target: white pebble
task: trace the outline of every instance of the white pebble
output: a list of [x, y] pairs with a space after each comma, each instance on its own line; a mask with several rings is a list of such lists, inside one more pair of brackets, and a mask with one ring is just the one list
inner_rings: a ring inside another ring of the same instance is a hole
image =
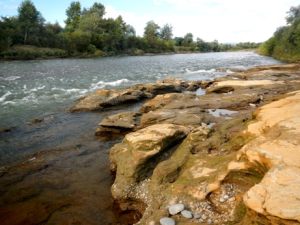
[[194, 218], [197, 219], [201, 218], [201, 215], [197, 213], [195, 215], [194, 213]]
[[192, 212], [191, 212], [187, 210], [183, 210], [182, 212], [181, 210], [181, 215], [186, 218], [189, 219], [193, 218]]
[[221, 203], [225, 202], [225, 200], [222, 196], [219, 200]]
[[182, 204], [176, 204], [172, 205], [168, 208], [169, 212], [171, 215], [175, 215], [179, 213], [184, 210], [184, 205]]
[[175, 225], [175, 220], [171, 218], [165, 217], [164, 217], [160, 219], [160, 224], [163, 225]]

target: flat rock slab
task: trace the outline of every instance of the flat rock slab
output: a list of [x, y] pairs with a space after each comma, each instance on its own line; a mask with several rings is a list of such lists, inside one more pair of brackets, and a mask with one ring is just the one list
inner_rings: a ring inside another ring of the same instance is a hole
[[136, 125], [136, 120], [135, 120], [138, 113], [132, 112], [122, 112], [124, 113], [120, 113], [110, 116], [107, 117], [102, 120], [99, 125], [101, 126], [108, 127], [116, 127], [120, 128], [131, 129], [135, 127]]

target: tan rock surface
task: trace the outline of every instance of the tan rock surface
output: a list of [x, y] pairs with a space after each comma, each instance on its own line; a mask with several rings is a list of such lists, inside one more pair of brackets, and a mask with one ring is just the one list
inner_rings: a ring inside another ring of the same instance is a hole
[[267, 165], [270, 169], [261, 182], [249, 190], [244, 197], [245, 204], [250, 208], [262, 214], [275, 216], [285, 219], [298, 220], [300, 223], [300, 132], [300, 91], [289, 94], [290, 96], [264, 106], [257, 111], [256, 122], [250, 124], [247, 131], [258, 137], [252, 141], [241, 150], [247, 157], [250, 162], [256, 162]]
[[146, 171], [143, 170], [143, 168], [151, 170], [151, 166], [147, 163], [147, 159], [153, 159], [148, 163], [155, 163], [155, 159], [152, 158], [178, 142], [178, 141], [182, 139], [188, 134], [189, 130], [184, 127], [171, 124], [157, 124], [126, 135], [122, 143], [114, 146], [110, 152], [110, 158], [112, 165], [112, 169], [116, 171], [116, 179], [112, 187], [112, 193], [115, 198], [125, 198], [128, 194], [132, 185], [139, 181], [141, 174], [145, 176]]
[[98, 90], [85, 96], [78, 101], [70, 110], [71, 112], [82, 111], [94, 111], [113, 106], [118, 105], [125, 103], [136, 102], [142, 99], [147, 98], [151, 98], [157, 95], [162, 94], [176, 92], [181, 92], [186, 90], [190, 90], [194, 91], [201, 86], [201, 81], [199, 82], [192, 81], [190, 82], [180, 80], [172, 79], [168, 79], [170, 80], [165, 80], [154, 83], [142, 84], [138, 84], [128, 88], [117, 90]]

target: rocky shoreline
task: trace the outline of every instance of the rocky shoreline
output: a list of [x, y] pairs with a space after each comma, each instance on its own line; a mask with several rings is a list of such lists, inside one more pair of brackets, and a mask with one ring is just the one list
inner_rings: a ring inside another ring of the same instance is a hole
[[[300, 224], [300, 139], [300, 64], [288, 64], [286, 65], [264, 66], [234, 73], [222, 78], [211, 81], [190, 82], [177, 80], [165, 80], [153, 84], [137, 85], [123, 90], [99, 90], [81, 99], [71, 108], [71, 112], [84, 111], [99, 111], [119, 104], [144, 101], [138, 112], [130, 111], [109, 116], [100, 123], [95, 134], [101, 137], [114, 138], [114, 134], [125, 135], [123, 141], [113, 146], [110, 151], [111, 170], [116, 176], [111, 189], [114, 198], [122, 211], [138, 211], [141, 218], [135, 218], [134, 223], [151, 225], [194, 224]], [[206, 91], [205, 95], [197, 95], [195, 91], [200, 88]], [[179, 211], [171, 210], [180, 204]]]

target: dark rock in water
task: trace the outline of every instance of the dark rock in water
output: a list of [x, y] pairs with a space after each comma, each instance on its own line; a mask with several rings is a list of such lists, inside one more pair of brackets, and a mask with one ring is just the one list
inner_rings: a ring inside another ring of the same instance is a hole
[[42, 122], [45, 120], [42, 118], [37, 118], [33, 119], [30, 123], [31, 124], [37, 124]]
[[0, 134], [3, 133], [7, 133], [11, 132], [14, 128], [15, 127], [11, 127], [7, 128], [0, 128]]

